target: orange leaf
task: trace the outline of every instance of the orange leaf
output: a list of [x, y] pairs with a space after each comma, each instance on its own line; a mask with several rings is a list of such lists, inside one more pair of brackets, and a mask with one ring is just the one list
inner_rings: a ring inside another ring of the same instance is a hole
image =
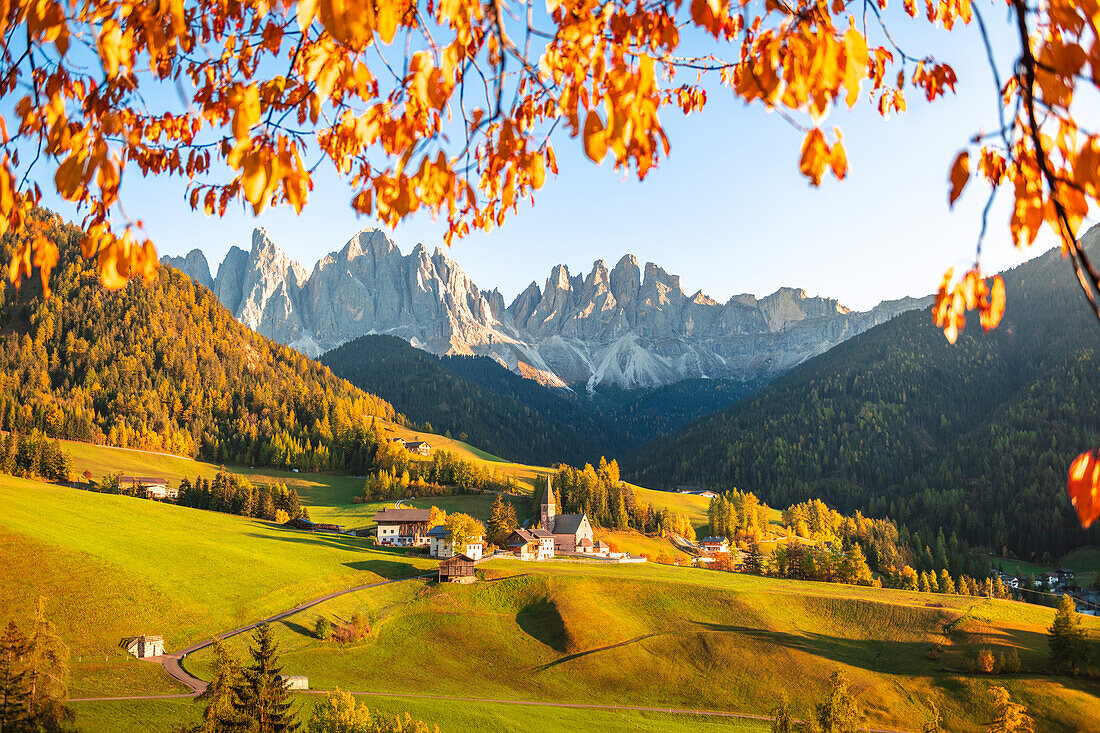
[[1003, 315], [1005, 307], [1005, 289], [1002, 277], [998, 275], [993, 278], [992, 285], [989, 291], [989, 298], [980, 314], [980, 321], [983, 328], [987, 331], [997, 327]]
[[952, 207], [961, 194], [969, 179], [970, 176], [968, 152], [964, 150], [959, 153], [952, 166], [950, 173], [950, 180], [949, 205]]
[[583, 140], [585, 152], [590, 159], [599, 164], [606, 155], [607, 151], [607, 144], [605, 131], [601, 119], [595, 111], [591, 109], [586, 118], [583, 134]]
[[1071, 465], [1068, 476], [1067, 489], [1072, 504], [1076, 510], [1082, 527], [1087, 529], [1100, 515], [1100, 451], [1095, 449], [1078, 455]]
[[811, 180], [812, 185], [818, 186], [830, 157], [830, 150], [820, 129], [814, 128], [806, 135], [801, 150], [800, 169], [803, 174]]

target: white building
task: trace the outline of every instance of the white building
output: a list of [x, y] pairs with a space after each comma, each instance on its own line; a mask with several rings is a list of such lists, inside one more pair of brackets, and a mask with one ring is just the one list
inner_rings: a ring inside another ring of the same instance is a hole
[[473, 539], [463, 548], [456, 548], [448, 533], [447, 527], [441, 525], [433, 528], [428, 532], [430, 556], [441, 560], [450, 558], [458, 554], [463, 554], [476, 562], [482, 558], [484, 546], [483, 537], [479, 536]]
[[163, 637], [158, 635], [142, 635], [142, 636], [124, 639], [122, 645], [127, 652], [138, 658], [146, 658], [160, 656], [164, 654], [164, 646]]

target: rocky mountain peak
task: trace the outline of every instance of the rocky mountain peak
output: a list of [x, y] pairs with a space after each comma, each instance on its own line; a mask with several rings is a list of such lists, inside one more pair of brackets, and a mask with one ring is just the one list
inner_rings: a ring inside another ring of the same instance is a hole
[[[683, 292], [679, 277], [648, 261], [643, 270], [633, 255], [624, 255], [609, 272], [603, 260], [596, 260], [587, 276], [573, 275], [563, 263], [552, 268], [543, 288], [533, 281], [507, 307], [499, 289], [482, 291], [440, 247], [431, 252], [421, 243], [405, 256], [385, 231], [368, 227], [351, 238], [340, 251], [324, 256], [309, 274], [282, 251], [262, 228], [254, 232], [250, 252], [232, 246], [208, 286], [238, 319], [267, 336], [314, 356], [369, 332], [393, 334], [433, 353], [486, 354], [517, 372], [549, 384], [616, 384], [623, 387], [656, 386], [694, 377], [754, 378], [773, 376], [902, 311], [927, 305], [929, 299], [888, 302], [867, 313], [852, 313], [832, 299], [811, 297], [798, 288], [782, 288], [762, 299], [745, 293], [720, 304], [699, 290], [689, 298]], [[182, 258], [166, 258], [165, 263], [183, 270], [199, 283], [210, 268], [199, 251]]]

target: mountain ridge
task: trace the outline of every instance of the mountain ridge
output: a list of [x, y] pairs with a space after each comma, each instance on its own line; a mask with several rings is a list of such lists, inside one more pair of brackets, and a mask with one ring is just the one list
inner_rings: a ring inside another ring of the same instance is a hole
[[233, 246], [218, 267], [216, 278], [201, 250], [161, 260], [209, 288], [238, 319], [260, 333], [314, 357], [363, 335], [392, 334], [436, 355], [488, 355], [512, 371], [554, 387], [584, 384], [589, 392], [604, 384], [625, 388], [656, 387], [698, 377], [752, 381], [771, 378], [857, 334], [906, 311], [926, 306], [931, 298], [905, 298], [884, 302], [866, 312], [851, 311], [834, 299], [807, 295], [803, 288], [783, 287], [764, 297], [738, 293], [722, 304], [701, 291], [685, 295], [679, 277], [650, 261], [641, 266], [635, 255], [625, 253], [609, 271], [604, 260], [596, 260], [588, 275], [573, 274], [565, 264], [554, 265], [542, 287], [534, 280], [508, 304], [499, 289], [483, 290], [444, 251], [418, 244], [406, 255], [382, 229], [366, 228], [351, 237], [341, 249], [325, 255], [309, 271], [285, 255], [263, 229], [254, 230], [250, 252]]

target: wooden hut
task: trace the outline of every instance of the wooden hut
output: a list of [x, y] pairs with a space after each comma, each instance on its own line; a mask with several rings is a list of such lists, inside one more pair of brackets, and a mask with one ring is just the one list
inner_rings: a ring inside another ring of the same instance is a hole
[[438, 573], [438, 582], [472, 583], [476, 580], [475, 571], [475, 561], [470, 557], [464, 554], [459, 554], [440, 562]]

